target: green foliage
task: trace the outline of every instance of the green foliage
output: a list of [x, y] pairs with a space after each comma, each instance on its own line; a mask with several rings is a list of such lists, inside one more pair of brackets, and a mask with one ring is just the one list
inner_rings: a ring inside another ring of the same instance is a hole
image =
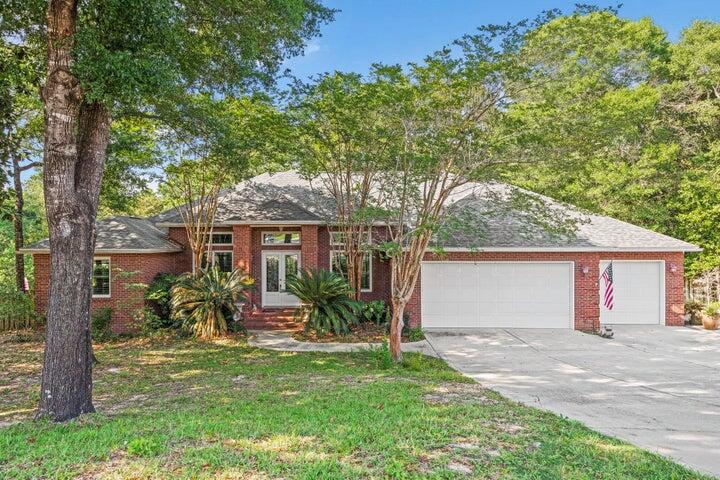
[[339, 335], [348, 333], [351, 326], [358, 323], [358, 316], [361, 310], [361, 303], [350, 298], [351, 290], [347, 281], [341, 276], [332, 272], [320, 269], [314, 270], [304, 269], [294, 278], [287, 282], [287, 291], [300, 298], [301, 304], [297, 314], [305, 324], [306, 331], [314, 331], [319, 335], [323, 335], [329, 332]]
[[171, 290], [171, 304], [173, 318], [181, 323], [197, 337], [204, 338], [211, 338], [224, 335], [228, 332], [228, 322], [237, 310], [237, 303], [244, 298], [246, 293], [253, 285], [253, 280], [241, 270], [236, 269], [231, 272], [222, 272], [216, 266], [202, 271], [197, 275], [187, 273], [178, 278]]
[[127, 449], [127, 455], [135, 457], [153, 457], [159, 455], [164, 449], [163, 445], [156, 439], [152, 438], [140, 437], [141, 438], [136, 438], [128, 442]]
[[371, 357], [376, 368], [386, 370], [394, 367], [395, 364], [392, 359], [390, 354], [389, 345], [387, 340], [376, 346], [371, 346], [369, 350]]
[[145, 307], [137, 310], [133, 315], [133, 323], [144, 335], [151, 335], [174, 326], [174, 324], [166, 318], [159, 316], [153, 309]]
[[703, 313], [709, 316], [714, 316], [720, 314], [720, 302], [713, 302], [709, 304], [704, 308]]
[[424, 334], [421, 328], [419, 327], [408, 327], [407, 330], [407, 335], [408, 339], [410, 342], [414, 342], [422, 340], [425, 338]]
[[34, 320], [36, 315], [34, 308], [34, 303], [32, 294], [20, 292], [15, 289], [14, 283], [10, 283], [4, 285], [0, 284], [0, 318], [4, 317], [27, 318]]
[[103, 307], [95, 310], [91, 315], [91, 334], [94, 341], [101, 342], [108, 340], [112, 335], [110, 328], [113, 310], [109, 307]]
[[158, 273], [145, 291], [145, 298], [151, 305], [161, 320], [166, 324], [162, 327], [168, 327], [172, 325], [171, 296], [171, 290], [177, 279], [177, 275], [170, 273]]
[[384, 301], [378, 300], [373, 301], [362, 303], [360, 317], [362, 321], [376, 323], [378, 326], [389, 322], [390, 318], [390, 313]]

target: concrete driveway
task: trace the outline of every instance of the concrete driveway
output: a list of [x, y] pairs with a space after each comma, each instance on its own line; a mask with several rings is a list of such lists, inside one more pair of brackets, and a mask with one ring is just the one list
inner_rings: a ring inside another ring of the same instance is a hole
[[509, 398], [581, 421], [591, 428], [661, 454], [704, 472], [720, 476], [720, 333], [691, 328], [615, 326], [615, 338], [610, 340], [569, 330], [515, 330], [489, 329], [466, 332], [430, 332], [425, 335], [438, 354], [458, 370]]

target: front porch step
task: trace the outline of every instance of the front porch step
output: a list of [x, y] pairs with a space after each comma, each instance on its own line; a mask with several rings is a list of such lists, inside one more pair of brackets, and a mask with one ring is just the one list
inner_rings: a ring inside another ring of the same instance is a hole
[[302, 323], [295, 320], [295, 308], [284, 308], [282, 309], [269, 309], [257, 310], [245, 313], [244, 326], [250, 330], [298, 330], [303, 328]]

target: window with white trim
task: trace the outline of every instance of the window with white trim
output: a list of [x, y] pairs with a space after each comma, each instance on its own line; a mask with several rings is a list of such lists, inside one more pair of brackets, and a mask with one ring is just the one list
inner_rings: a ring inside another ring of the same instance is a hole
[[92, 279], [92, 296], [101, 298], [106, 297], [110, 297], [111, 287], [110, 262], [110, 258], [95, 258], [93, 262]]
[[[215, 265], [223, 272], [231, 272], [233, 269], [233, 251], [212, 251], [210, 257], [211, 261], [211, 265]], [[207, 260], [208, 256], [206, 252], [203, 256], [202, 268], [205, 268], [207, 265]]]
[[[332, 271], [341, 275], [345, 278], [348, 279], [347, 264], [347, 256], [345, 252], [341, 250], [332, 250], [330, 253], [330, 266]], [[361, 282], [361, 292], [372, 292], [372, 253], [368, 252], [363, 255]]]
[[262, 245], [299, 245], [301, 240], [300, 232], [281, 232], [262, 232]]

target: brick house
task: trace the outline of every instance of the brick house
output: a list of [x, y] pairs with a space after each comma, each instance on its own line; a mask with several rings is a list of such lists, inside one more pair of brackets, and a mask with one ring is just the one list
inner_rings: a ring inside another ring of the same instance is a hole
[[[683, 271], [684, 253], [700, 251], [697, 246], [607, 217], [585, 214], [542, 197], [553, 216], [577, 219], [574, 233], [557, 232], [508, 200], [511, 187], [498, 184], [473, 184], [455, 196], [449, 208], [460, 209], [475, 218], [474, 226], [445, 235], [435, 250], [426, 253], [419, 280], [407, 311], [411, 325], [431, 329], [474, 328], [482, 327], [598, 329], [601, 324], [645, 324], [682, 325], [684, 313]], [[257, 282], [246, 310], [246, 325], [250, 328], [282, 327], [289, 311], [297, 305], [297, 299], [284, 290], [286, 278], [299, 268], [343, 269], [342, 238], [332, 229], [333, 203], [316, 184], [304, 180], [294, 172], [260, 175], [222, 193], [216, 218], [209, 260], [223, 269], [244, 268]], [[150, 282], [159, 272], [182, 273], [193, 269], [186, 233], [178, 212], [173, 209], [149, 218], [115, 217], [98, 221], [92, 308], [111, 307], [113, 311], [112, 329], [117, 332], [132, 330], [132, 314], [143, 305], [142, 293], [131, 285]], [[390, 264], [378, 252], [368, 256], [363, 274], [362, 300], [389, 300]], [[48, 241], [44, 239], [21, 250], [34, 255], [36, 307], [40, 313], [46, 310], [50, 269]], [[614, 276], [615, 305], [611, 311], [600, 304], [604, 285], [599, 276], [612, 260]], [[381, 239], [385, 227], [376, 226], [371, 242]], [[497, 208], [504, 200], [509, 205]]]

